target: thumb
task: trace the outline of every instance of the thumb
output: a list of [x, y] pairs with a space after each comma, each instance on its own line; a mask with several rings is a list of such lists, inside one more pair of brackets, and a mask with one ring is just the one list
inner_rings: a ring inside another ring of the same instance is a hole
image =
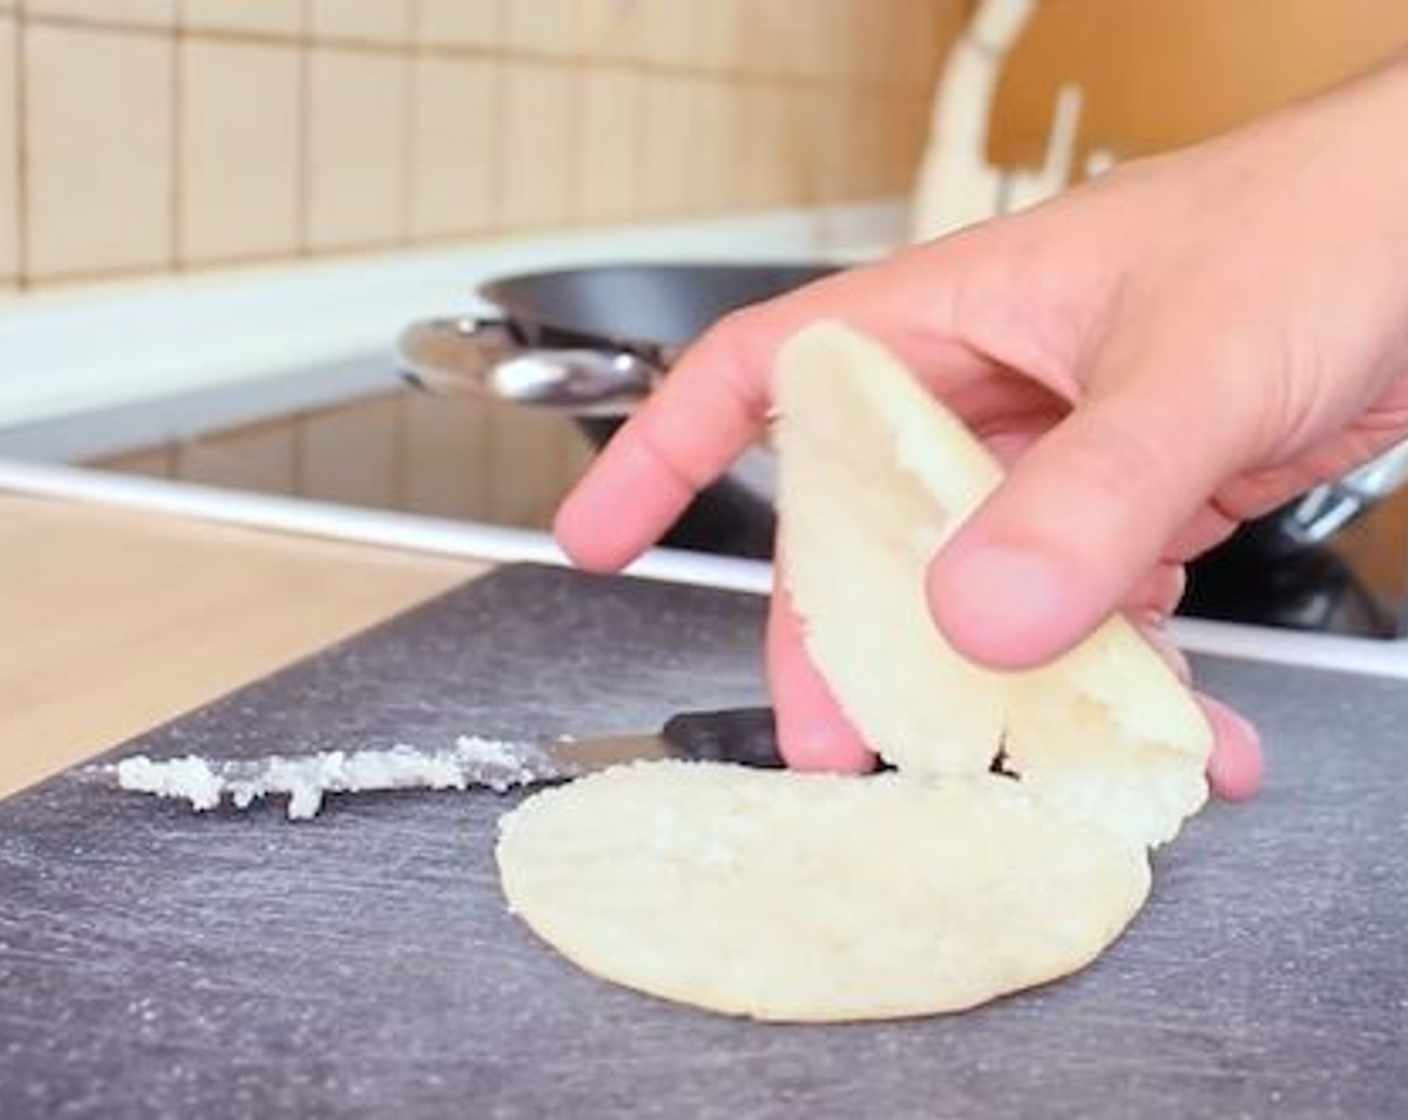
[[959, 650], [978, 661], [1002, 668], [1021, 668], [1047, 661], [1079, 641], [1105, 618], [1160, 559], [1171, 540], [1231, 472], [1238, 455], [1237, 427], [1201, 394], [1184, 379], [1150, 379], [1110, 395], [1084, 399], [1065, 420], [1027, 450], [1002, 483], [934, 559], [928, 574], [928, 603], [937, 625]]

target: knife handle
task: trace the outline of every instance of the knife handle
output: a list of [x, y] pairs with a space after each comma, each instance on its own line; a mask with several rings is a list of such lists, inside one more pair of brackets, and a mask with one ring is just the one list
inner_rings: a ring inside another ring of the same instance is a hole
[[661, 730], [662, 737], [684, 757], [697, 760], [733, 762], [760, 768], [780, 768], [785, 765], [778, 751], [774, 714], [770, 707], [757, 707], [680, 713], [670, 718]]

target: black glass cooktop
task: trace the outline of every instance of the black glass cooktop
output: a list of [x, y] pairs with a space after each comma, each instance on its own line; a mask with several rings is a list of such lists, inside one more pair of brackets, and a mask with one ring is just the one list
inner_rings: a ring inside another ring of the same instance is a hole
[[[270, 418], [243, 427], [187, 432], [169, 444], [108, 457], [95, 465], [206, 483], [523, 528], [546, 529], [556, 506], [614, 428], [611, 420], [576, 423], [557, 414], [400, 390]], [[1279, 528], [1282, 512], [1250, 526], [1191, 567], [1189, 592], [1180, 613], [1191, 616], [1314, 631], [1388, 638], [1404, 636], [1408, 583], [1408, 494], [1369, 510], [1323, 546], [1294, 547]], [[709, 489], [665, 540], [670, 546], [728, 555], [762, 558], [770, 556], [774, 519], [770, 503], [754, 485], [734, 482]]]

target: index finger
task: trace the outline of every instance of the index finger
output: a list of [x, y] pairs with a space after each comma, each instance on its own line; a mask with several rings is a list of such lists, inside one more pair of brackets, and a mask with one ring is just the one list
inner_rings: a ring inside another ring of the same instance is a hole
[[558, 510], [554, 530], [563, 548], [578, 566], [597, 571], [613, 571], [625, 566], [672, 525], [697, 492], [712, 482], [756, 439], [765, 425], [769, 398], [767, 341], [771, 336], [765, 322], [755, 326], [737, 313], [703, 336], [673, 367], [664, 382], [616, 434]]
[[621, 569], [667, 530], [699, 491], [716, 480], [765, 430], [771, 398], [771, 371], [778, 346], [800, 327], [820, 319], [840, 319], [882, 341], [915, 365], [947, 362], [956, 378], [976, 372], [980, 360], [946, 336], [944, 302], [932, 276], [912, 277], [913, 252], [878, 265], [837, 274], [782, 297], [730, 314], [684, 353], [657, 390], [615, 436], [558, 510], [554, 529], [563, 548], [578, 565], [597, 572]]

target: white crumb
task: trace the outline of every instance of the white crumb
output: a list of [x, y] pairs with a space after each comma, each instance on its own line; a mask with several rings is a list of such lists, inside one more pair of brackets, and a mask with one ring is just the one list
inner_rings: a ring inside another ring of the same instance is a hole
[[116, 769], [119, 785], [124, 789], [147, 793], [163, 798], [187, 799], [198, 812], [215, 808], [220, 801], [224, 785], [205, 760], [194, 756], [188, 756], [168, 761], [156, 762], [145, 756], [136, 756], [119, 761]]
[[538, 751], [529, 744], [460, 735], [451, 751], [426, 751], [407, 744], [350, 752], [332, 751], [300, 756], [271, 756], [264, 759], [221, 762], [192, 755], [166, 761], [137, 756], [121, 760], [115, 768], [119, 788], [188, 801], [197, 812], [217, 808], [226, 794], [239, 810], [272, 795], [287, 795], [287, 816], [294, 821], [316, 816], [327, 793], [420, 789], [441, 790], [486, 786], [499, 793], [553, 774]]

